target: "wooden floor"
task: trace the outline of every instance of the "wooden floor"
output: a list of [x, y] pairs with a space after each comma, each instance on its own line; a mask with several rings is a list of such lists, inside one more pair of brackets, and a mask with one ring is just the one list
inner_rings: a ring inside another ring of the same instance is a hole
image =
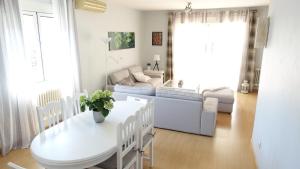
[[[155, 164], [154, 169], [256, 169], [255, 159], [252, 151], [251, 140], [255, 109], [256, 105], [256, 94], [250, 94], [246, 95], [238, 94], [237, 95], [234, 107], [234, 112], [230, 115], [223, 113], [218, 113], [216, 135], [213, 137], [208, 137], [160, 129], [156, 129], [155, 146]], [[29, 150], [15, 150], [5, 157], [0, 157], [0, 169], [5, 169], [8, 161], [14, 162], [28, 169], [39, 169], [41, 168], [32, 158]], [[144, 168], [149, 169], [148, 164], [146, 161]]]

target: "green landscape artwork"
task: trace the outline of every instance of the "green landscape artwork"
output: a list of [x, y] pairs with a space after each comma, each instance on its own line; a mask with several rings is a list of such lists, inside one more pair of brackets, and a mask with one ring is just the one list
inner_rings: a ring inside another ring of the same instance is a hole
[[133, 32], [108, 32], [108, 37], [112, 39], [111, 40], [109, 43], [109, 50], [118, 50], [122, 49], [135, 48], [135, 33]]

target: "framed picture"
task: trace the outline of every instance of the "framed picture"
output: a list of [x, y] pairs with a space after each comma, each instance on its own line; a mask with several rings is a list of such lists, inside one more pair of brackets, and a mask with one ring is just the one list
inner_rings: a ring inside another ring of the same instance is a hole
[[155, 46], [162, 46], [162, 32], [152, 32], [152, 45]]
[[111, 40], [109, 43], [109, 50], [118, 50], [122, 49], [135, 48], [135, 33], [133, 32], [108, 32], [108, 37], [112, 39]]

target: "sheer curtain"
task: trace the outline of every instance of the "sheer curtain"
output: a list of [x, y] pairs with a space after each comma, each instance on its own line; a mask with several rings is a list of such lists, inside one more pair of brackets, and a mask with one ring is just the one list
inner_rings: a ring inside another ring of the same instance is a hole
[[43, 84], [38, 84], [34, 83], [30, 57], [25, 55], [25, 50], [22, 29], [20, 7], [17, 0], [0, 0], [0, 74], [1, 78], [0, 85], [0, 144], [1, 152], [4, 156], [12, 149], [17, 148], [28, 147], [32, 139], [36, 134], [38, 130], [35, 109], [33, 103], [35, 100], [37, 86], [45, 85], [45, 88], [53, 87], [59, 87], [64, 96], [72, 95], [76, 92], [80, 92], [79, 61], [77, 51], [75, 23], [73, 10], [74, 10], [74, 0], [53, 0], [53, 6], [56, 22], [47, 29], [54, 30], [48, 36], [53, 36], [57, 39], [57, 44], [47, 44], [53, 51], [52, 55], [44, 59], [49, 69], [48, 75], [49, 79]]
[[[74, 9], [75, 0], [52, 0], [53, 22], [49, 23], [45, 29], [44, 40], [45, 42], [42, 41], [41, 45], [46, 47], [46, 51], [47, 55], [43, 54], [43, 63], [45, 75], [45, 81], [39, 84], [37, 84], [38, 88], [37, 95], [47, 92], [47, 91], [58, 90], [60, 91], [62, 97], [65, 98], [68, 96], [73, 96], [81, 91], [80, 78], [79, 61], [77, 40], [76, 35], [76, 30], [74, 13]], [[43, 27], [40, 23], [39, 28]]]
[[240, 69], [246, 38], [246, 23], [248, 14], [248, 10], [228, 11], [198, 11], [190, 14], [182, 13], [175, 13], [173, 52], [174, 70], [174, 80], [182, 80], [195, 83], [199, 83], [202, 89], [227, 86], [233, 89], [237, 89], [239, 80]]
[[1, 79], [0, 84], [0, 141], [3, 155], [7, 154], [11, 149], [23, 147], [28, 147], [37, 130], [35, 114], [35, 110], [32, 105], [32, 99], [31, 94], [32, 90], [30, 64], [29, 60], [25, 56], [21, 22], [21, 18], [18, 1], [6, 0], [0, 0], [0, 75]]
[[62, 91], [64, 96], [69, 96], [75, 93], [80, 91], [80, 80], [79, 61], [77, 41], [76, 34], [75, 24], [74, 9], [74, 0], [52, 0], [53, 11], [56, 21], [57, 40], [55, 45], [56, 51], [54, 58], [50, 59], [53, 61], [52, 64], [56, 69], [51, 68], [52, 74], [50, 81], [56, 84]]

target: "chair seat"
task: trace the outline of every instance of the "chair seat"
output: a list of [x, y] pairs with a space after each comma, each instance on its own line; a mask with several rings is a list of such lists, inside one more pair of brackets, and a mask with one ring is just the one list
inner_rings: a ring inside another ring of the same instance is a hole
[[[105, 161], [95, 166], [102, 168], [103, 169], [117, 169], [117, 154], [115, 153], [114, 155]], [[131, 150], [128, 154], [124, 156], [123, 161], [123, 168], [127, 165], [133, 160], [135, 159], [136, 154], [136, 150]]]

